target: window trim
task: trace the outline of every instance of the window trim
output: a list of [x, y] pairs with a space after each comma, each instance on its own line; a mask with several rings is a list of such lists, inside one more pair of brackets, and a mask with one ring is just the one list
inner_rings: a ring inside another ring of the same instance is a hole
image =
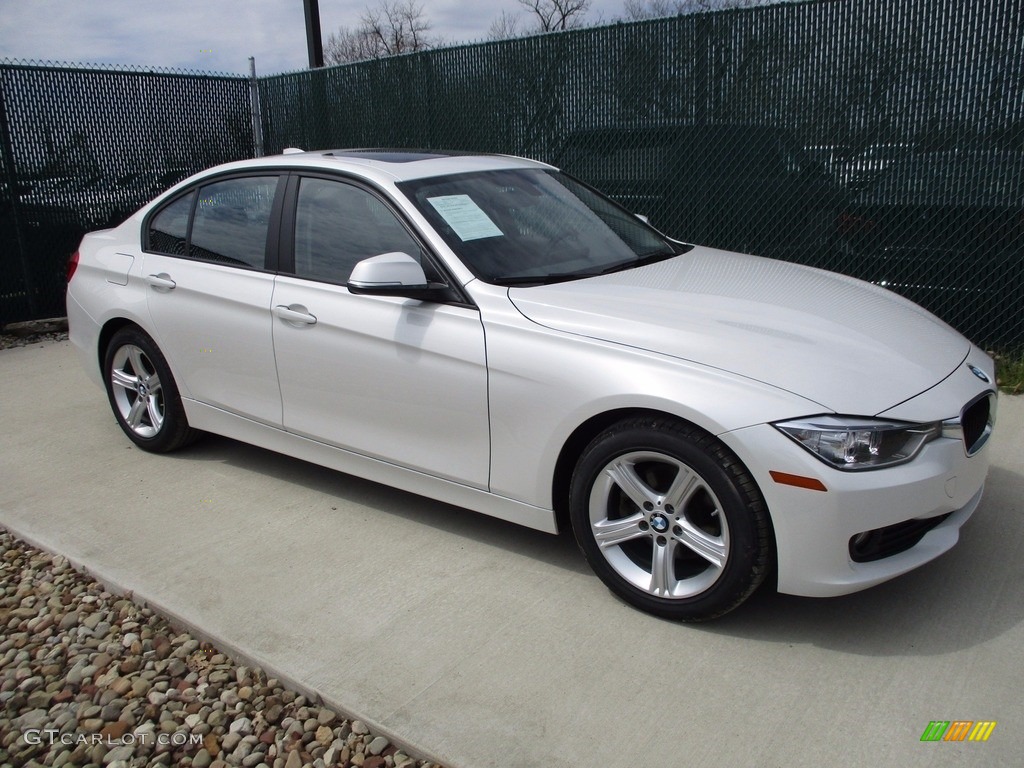
[[[279, 260], [278, 247], [282, 208], [285, 198], [285, 183], [289, 176], [288, 171], [277, 168], [260, 168], [241, 172], [237, 171], [203, 177], [155, 207], [144, 218], [141, 231], [141, 250], [145, 253], [244, 270], [271, 273], [276, 273]], [[264, 248], [263, 268], [191, 256], [192, 233], [200, 190], [208, 185], [239, 179], [276, 177], [276, 186], [269, 217], [267, 232]], [[174, 254], [155, 249], [150, 245], [150, 226], [153, 220], [169, 207], [187, 196], [191, 196], [192, 200], [189, 210], [184, 254]]]

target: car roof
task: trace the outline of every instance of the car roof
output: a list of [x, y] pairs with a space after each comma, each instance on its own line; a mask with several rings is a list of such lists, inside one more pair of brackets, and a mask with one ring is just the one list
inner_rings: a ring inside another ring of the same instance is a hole
[[280, 167], [328, 170], [342, 170], [379, 181], [399, 182], [416, 179], [478, 171], [520, 168], [548, 169], [553, 167], [540, 162], [514, 156], [454, 151], [372, 148], [348, 148], [310, 151], [289, 149], [283, 154], [240, 161], [217, 167], [210, 171], [241, 170], [268, 167]]

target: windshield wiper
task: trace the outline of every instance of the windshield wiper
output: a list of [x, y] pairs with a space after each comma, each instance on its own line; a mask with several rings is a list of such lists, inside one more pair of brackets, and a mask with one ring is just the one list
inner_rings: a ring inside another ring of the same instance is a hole
[[667, 252], [660, 251], [636, 258], [635, 260], [616, 263], [596, 270], [542, 275], [518, 275], [492, 278], [491, 282], [498, 285], [509, 286], [536, 286], [587, 278], [594, 277], [643, 266], [672, 258], [692, 248], [692, 246], [687, 246], [676, 252], [675, 250]]
[[576, 279], [581, 276], [575, 273], [559, 273], [561, 274], [537, 275], [527, 275], [505, 276], [492, 278], [490, 282], [497, 285], [508, 286], [525, 286], [544, 285]]

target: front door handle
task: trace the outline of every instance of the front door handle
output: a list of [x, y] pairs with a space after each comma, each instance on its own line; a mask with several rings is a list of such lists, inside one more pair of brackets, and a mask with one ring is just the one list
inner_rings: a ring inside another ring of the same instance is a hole
[[289, 323], [298, 324], [314, 325], [317, 321], [316, 317], [308, 312], [305, 307], [298, 305], [292, 305], [292, 307], [281, 305], [276, 305], [273, 310], [275, 316]]
[[176, 287], [176, 283], [167, 273], [162, 273], [158, 274], [151, 274], [146, 277], [146, 280], [149, 285], [155, 288], [169, 291]]

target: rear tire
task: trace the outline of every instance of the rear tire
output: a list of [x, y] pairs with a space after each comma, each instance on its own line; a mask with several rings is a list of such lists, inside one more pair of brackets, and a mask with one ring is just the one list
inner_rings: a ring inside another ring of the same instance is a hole
[[176, 384], [165, 359], [154, 341], [140, 329], [134, 326], [128, 326], [116, 332], [110, 341], [104, 358], [103, 375], [109, 401], [117, 421], [130, 440], [143, 450], [160, 453], [174, 451], [195, 440], [200, 433], [189, 426]]
[[718, 440], [698, 428], [668, 419], [643, 417], [620, 422], [596, 437], [582, 454], [572, 478], [570, 493], [570, 518], [577, 541], [593, 570], [613, 592], [640, 610], [672, 620], [701, 621], [719, 617], [743, 603], [764, 580], [772, 560], [771, 535], [766, 506], [753, 478], [739, 460]]

